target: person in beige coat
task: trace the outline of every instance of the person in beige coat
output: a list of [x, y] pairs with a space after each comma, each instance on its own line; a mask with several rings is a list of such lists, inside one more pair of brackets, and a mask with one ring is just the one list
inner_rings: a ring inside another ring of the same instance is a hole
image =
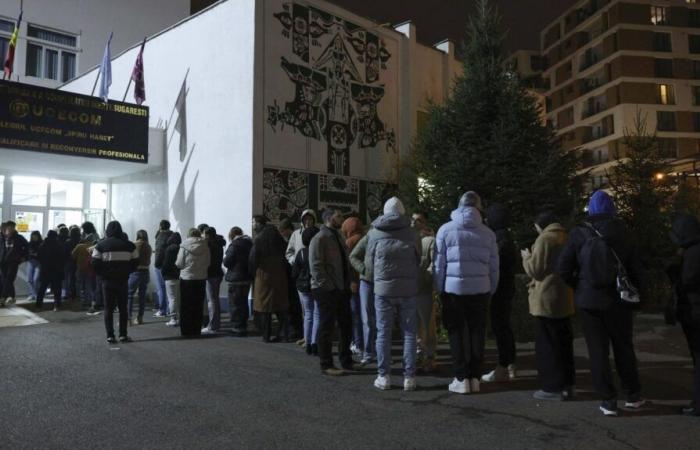
[[573, 334], [570, 318], [574, 313], [572, 291], [555, 271], [560, 254], [566, 242], [567, 236], [564, 227], [558, 223], [555, 213], [545, 212], [538, 216], [535, 226], [539, 234], [531, 250], [522, 250], [523, 269], [532, 280], [529, 286], [529, 310], [536, 320], [536, 362], [541, 389], [535, 392], [533, 398], [540, 400], [567, 400], [572, 397], [575, 380], [575, 372], [573, 350]]

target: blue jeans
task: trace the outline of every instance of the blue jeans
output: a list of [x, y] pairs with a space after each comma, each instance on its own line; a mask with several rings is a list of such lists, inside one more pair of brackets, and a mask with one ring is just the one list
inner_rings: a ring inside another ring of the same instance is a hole
[[222, 281], [222, 277], [218, 277], [216, 278], [208, 278], [206, 284], [206, 292], [208, 304], [208, 310], [209, 322], [207, 326], [211, 331], [218, 331], [220, 327], [220, 318], [221, 314], [220, 301], [220, 286]]
[[358, 348], [362, 350], [364, 349], [363, 340], [363, 329], [362, 310], [360, 297], [359, 292], [352, 294], [350, 300], [352, 315], [352, 329], [353, 339], [352, 343]]
[[[159, 310], [164, 314], [168, 314], [168, 298], [166, 292], [165, 285], [165, 281], [159, 268], [154, 269], [155, 277], [155, 287], [157, 296], [156, 297], [155, 309]], [[177, 311], [170, 311], [170, 313], [177, 313]]]
[[303, 309], [303, 324], [304, 338], [307, 345], [317, 344], [317, 337], [320, 320], [320, 311], [311, 293], [304, 293], [299, 291], [299, 296]]
[[416, 297], [388, 297], [375, 295], [375, 303], [377, 318], [377, 345], [378, 371], [380, 376], [389, 375], [391, 370], [391, 341], [394, 316], [394, 308], [398, 309], [403, 335], [403, 361], [405, 377], [414, 377], [416, 369]]
[[376, 359], [376, 339], [377, 335], [375, 302], [373, 288], [373, 284], [367, 281], [361, 280], [360, 285], [360, 295], [362, 319], [363, 331], [364, 350], [363, 359]]
[[37, 296], [37, 290], [39, 287], [39, 275], [40, 269], [38, 260], [28, 260], [28, 268], [27, 281], [30, 287], [31, 295], [32, 299], [36, 300]]
[[149, 272], [147, 271], [138, 271], [130, 273], [128, 281], [128, 316], [130, 320], [132, 316], [133, 299], [138, 289], [138, 296], [139, 304], [138, 317], [143, 318], [146, 300], [146, 293], [150, 277]]
[[77, 270], [76, 276], [78, 295], [81, 301], [81, 306], [88, 306], [92, 305], [95, 299], [96, 283], [96, 278], [94, 274], [87, 274]]

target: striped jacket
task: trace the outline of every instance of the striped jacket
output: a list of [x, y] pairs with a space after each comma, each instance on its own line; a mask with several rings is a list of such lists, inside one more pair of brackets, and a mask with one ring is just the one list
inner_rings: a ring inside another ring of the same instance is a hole
[[130, 273], [136, 270], [138, 265], [139, 257], [138, 251], [133, 243], [123, 239], [115, 237], [108, 237], [98, 242], [93, 251], [92, 256], [92, 264], [95, 270], [96, 274], [106, 280], [127, 282]]

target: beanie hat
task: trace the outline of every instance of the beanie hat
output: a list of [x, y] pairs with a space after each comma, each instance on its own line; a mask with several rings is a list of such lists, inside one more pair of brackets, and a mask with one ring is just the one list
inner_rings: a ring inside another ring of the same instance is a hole
[[396, 197], [392, 197], [385, 203], [383, 213], [386, 215], [392, 214], [401, 215], [405, 215], [406, 212], [403, 204], [400, 199]]
[[482, 203], [481, 198], [476, 192], [472, 191], [467, 191], [469, 192], [464, 193], [460, 199], [459, 204], [460, 207], [474, 207], [479, 210], [483, 210], [483, 206]]
[[612, 199], [606, 192], [602, 190], [597, 190], [591, 197], [588, 207], [588, 215], [590, 216], [604, 214], [615, 215], [617, 210]]

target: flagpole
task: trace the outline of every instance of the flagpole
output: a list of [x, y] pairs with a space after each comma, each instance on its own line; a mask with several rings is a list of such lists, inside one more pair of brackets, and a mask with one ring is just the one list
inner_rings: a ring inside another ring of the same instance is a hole
[[130, 76], [128, 84], [125, 91], [122, 102], [125, 102], [126, 98], [127, 95], [133, 79]]
[[101, 69], [98, 69], [97, 75], [91, 92], [91, 96], [94, 96], [94, 92], [96, 88], [99, 78]]

